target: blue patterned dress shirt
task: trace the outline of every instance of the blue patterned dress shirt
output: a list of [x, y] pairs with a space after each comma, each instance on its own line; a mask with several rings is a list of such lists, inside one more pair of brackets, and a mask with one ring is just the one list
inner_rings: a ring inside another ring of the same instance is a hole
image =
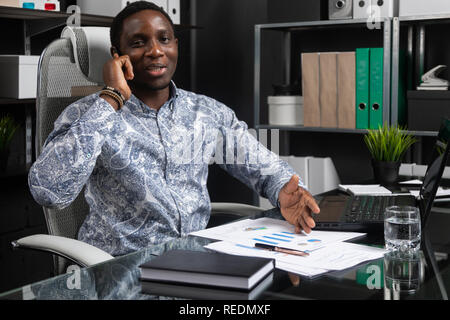
[[210, 216], [211, 206], [207, 186], [208, 165], [214, 162], [233, 176], [277, 205], [279, 191], [295, 172], [289, 165], [257, 141], [249, 131], [245, 123], [237, 119], [234, 112], [223, 104], [211, 98], [176, 88], [172, 81], [169, 99], [158, 111], [147, 106], [133, 95], [118, 112], [96, 93], [77, 101], [66, 108], [56, 121], [53, 131], [46, 140], [43, 151], [31, 168], [29, 174], [29, 184], [32, 195], [40, 205], [56, 208], [63, 208], [69, 205], [86, 185], [85, 195], [90, 211], [78, 233], [78, 239], [101, 249], [115, 256], [121, 255], [172, 239], [205, 228]]

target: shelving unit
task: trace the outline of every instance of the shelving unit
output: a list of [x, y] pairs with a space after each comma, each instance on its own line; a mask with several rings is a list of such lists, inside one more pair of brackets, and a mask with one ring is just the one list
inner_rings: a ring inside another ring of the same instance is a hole
[[[415, 82], [419, 83], [419, 76], [425, 72], [425, 48], [426, 26], [431, 24], [450, 23], [450, 15], [432, 16], [425, 16], [386, 18], [380, 23], [382, 31], [382, 40], [384, 51], [383, 121], [393, 125], [399, 123], [397, 114], [398, 100], [399, 63], [400, 41], [400, 27], [407, 26], [407, 36], [408, 78], [415, 78]], [[254, 121], [256, 129], [281, 130], [285, 154], [289, 154], [289, 132], [326, 133], [349, 134], [365, 134], [368, 130], [293, 126], [276, 126], [261, 122], [262, 97], [261, 92], [261, 69], [263, 65], [261, 47], [263, 33], [270, 30], [282, 33], [282, 45], [281, 54], [283, 61], [283, 78], [286, 83], [290, 83], [292, 70], [291, 62], [292, 34], [299, 31], [342, 29], [351, 30], [357, 28], [367, 28], [367, 20], [334, 20], [268, 24], [255, 25], [254, 54]], [[411, 152], [413, 161], [420, 163], [422, 159], [422, 138], [437, 136], [437, 131], [417, 131], [411, 130], [407, 132], [416, 136], [419, 141]], [[330, 47], [328, 51], [333, 51], [334, 47]], [[355, 42], [355, 49], [359, 44]], [[366, 32], [372, 32], [368, 28]], [[414, 75], [414, 65], [416, 70]]]
[[[291, 44], [292, 33], [300, 31], [317, 30], [326, 30], [348, 28], [346, 29], [363, 28], [367, 28], [367, 19], [353, 19], [351, 20], [333, 20], [301, 22], [255, 25], [254, 70], [254, 121], [256, 129], [277, 129], [289, 131], [300, 131], [317, 132], [362, 133], [368, 132], [366, 130], [330, 128], [308, 128], [300, 126], [293, 126], [279, 127], [261, 123], [260, 115], [261, 101], [261, 68], [262, 64], [261, 57], [261, 40], [263, 32], [269, 30], [277, 31], [283, 33], [283, 49], [282, 56], [284, 60], [283, 75], [285, 83], [290, 83], [291, 77]], [[383, 97], [383, 121], [390, 122], [390, 115], [391, 59], [391, 19], [387, 18], [379, 22], [382, 29], [383, 38], [382, 40], [384, 51]], [[367, 32], [372, 32], [369, 28]]]
[[[72, 13], [50, 11], [0, 6], [0, 18], [16, 19], [23, 20], [24, 26], [25, 55], [30, 54], [30, 37], [67, 24], [69, 19], [72, 15]], [[87, 14], [80, 14], [80, 20], [81, 26], [92, 26], [109, 27], [113, 21], [113, 17]], [[188, 25], [175, 25], [176, 30], [195, 29], [200, 29], [199, 27]]]
[[[364, 129], [344, 129], [334, 128], [314, 127], [292, 126], [267, 125], [266, 125], [258, 125], [258, 129], [274, 130], [287, 131], [310, 132], [316, 132], [337, 133], [360, 134], [362, 135], [368, 133], [368, 130]], [[419, 137], [424, 136], [428, 136], [430, 137], [437, 136], [437, 132], [433, 131], [414, 131], [408, 130], [403, 132]]]
[[[63, 12], [58, 12], [41, 10], [17, 8], [11, 7], [0, 6], [0, 18], [14, 19], [23, 20], [25, 56], [26, 55], [30, 55], [31, 50], [30, 47], [30, 38], [38, 34], [66, 25], [71, 14]], [[81, 25], [100, 26], [110, 26], [112, 19], [111, 17], [93, 15], [81, 14], [80, 18]]]
[[[21, 20], [23, 23], [23, 44], [24, 51], [22, 54], [27, 55], [31, 55], [31, 37], [48, 31], [66, 25], [71, 14], [63, 12], [57, 12], [41, 10], [36, 10], [10, 7], [0, 6], [0, 19], [10, 19]], [[25, 106], [25, 165], [27, 170], [32, 165], [32, 153], [33, 137], [32, 133], [33, 127], [32, 112], [31, 108], [35, 103], [35, 99], [10, 99], [0, 98], [0, 105], [11, 105], [15, 104]], [[81, 25], [102, 26], [109, 26], [113, 18], [101, 16], [81, 14]]]
[[[23, 23], [23, 45], [24, 51], [18, 54], [31, 55], [31, 37], [35, 36], [53, 29], [67, 25], [72, 13], [58, 12], [41, 10], [17, 8], [13, 7], [0, 6], [0, 19], [10, 19], [21, 20]], [[28, 169], [32, 163], [32, 150], [33, 138], [32, 134], [33, 126], [31, 106], [35, 104], [35, 99], [27, 99], [21, 100], [0, 98], [0, 106], [15, 104], [25, 106], [25, 129], [26, 135], [25, 148], [26, 168]], [[113, 21], [113, 17], [85, 14], [80, 14], [80, 20], [81, 26], [92, 26], [109, 27]], [[175, 25], [176, 31], [184, 30], [201, 29], [200, 27], [188, 25]]]
[[20, 99], [4, 98], [0, 98], [0, 105], [5, 105], [22, 104], [26, 104], [35, 103], [35, 99], [34, 98], [28, 99]]
[[[254, 126], [256, 130], [279, 130], [280, 155], [294, 155], [303, 156], [307, 155], [330, 156], [343, 168], [345, 161], [342, 154], [343, 150], [348, 153], [350, 144], [358, 143], [355, 147], [358, 153], [354, 155], [355, 160], [351, 164], [355, 171], [364, 173], [370, 160], [365, 154], [364, 143], [361, 138], [368, 130], [294, 126], [284, 126], [268, 125], [265, 112], [267, 104], [263, 100], [269, 95], [270, 81], [279, 81], [281, 73], [284, 83], [291, 83], [297, 75], [292, 72], [299, 72], [298, 67], [299, 52], [351, 51], [359, 47], [365, 47], [373, 43], [384, 48], [383, 95], [383, 121], [392, 124], [397, 124], [399, 65], [400, 49], [405, 49], [405, 40], [407, 44], [408, 78], [418, 82], [426, 67], [425, 53], [426, 49], [426, 26], [433, 24], [450, 23], [450, 15], [400, 18], [387, 18], [380, 22], [380, 28], [377, 34], [368, 34], [374, 31], [367, 28], [367, 20], [335, 20], [266, 24], [254, 25]], [[433, 137], [437, 135], [437, 131], [423, 131], [409, 130], [405, 132], [415, 136], [419, 140], [406, 155], [405, 161], [421, 164], [425, 160], [427, 151]], [[307, 142], [315, 139], [327, 139], [324, 143], [325, 150], [311, 142]], [[344, 169], [344, 179], [355, 179], [355, 174]], [[275, 47], [278, 57], [272, 51], [266, 52], [268, 46]], [[400, 27], [402, 38], [407, 34], [408, 39], [400, 39]], [[342, 36], [346, 37], [342, 46], [340, 40]], [[330, 145], [328, 138], [337, 142]], [[280, 44], [271, 44], [273, 38]], [[323, 35], [325, 40], [315, 38]], [[274, 35], [264, 36], [269, 32]], [[269, 45], [263, 37], [267, 37]], [[265, 73], [265, 67], [270, 69]], [[367, 39], [363, 38], [367, 32]], [[298, 145], [295, 141], [302, 141]]]
[[396, 111], [398, 104], [399, 61], [399, 57], [401, 38], [401, 27], [407, 27], [407, 48], [408, 74], [408, 78], [413, 79], [412, 88], [420, 84], [420, 77], [428, 70], [425, 70], [425, 52], [426, 26], [446, 23], [450, 24], [450, 14], [442, 14], [440, 15], [429, 15], [402, 17], [395, 17], [392, 21], [392, 99], [391, 104], [393, 112], [391, 116], [391, 123], [397, 123], [398, 119]]

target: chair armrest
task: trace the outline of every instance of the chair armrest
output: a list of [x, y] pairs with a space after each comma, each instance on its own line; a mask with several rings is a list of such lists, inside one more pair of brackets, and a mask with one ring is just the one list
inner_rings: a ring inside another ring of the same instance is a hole
[[212, 202], [211, 205], [211, 213], [214, 214], [220, 213], [233, 214], [241, 216], [248, 216], [261, 212], [265, 211], [267, 210], [262, 208], [250, 205], [238, 203], [224, 202]]
[[88, 267], [114, 258], [114, 257], [100, 249], [78, 240], [57, 236], [42, 234], [37, 234], [35, 235], [27, 236], [12, 242], [13, 248], [20, 248], [31, 249], [49, 252], [56, 254], [71, 260], [79, 265], [83, 267]]

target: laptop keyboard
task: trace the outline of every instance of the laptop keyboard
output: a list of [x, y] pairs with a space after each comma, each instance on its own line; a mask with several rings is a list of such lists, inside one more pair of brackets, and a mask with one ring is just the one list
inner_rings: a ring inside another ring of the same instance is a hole
[[395, 205], [414, 205], [414, 199], [410, 196], [355, 196], [353, 200], [347, 210], [345, 215], [347, 222], [383, 222], [384, 218], [384, 214], [385, 208]]

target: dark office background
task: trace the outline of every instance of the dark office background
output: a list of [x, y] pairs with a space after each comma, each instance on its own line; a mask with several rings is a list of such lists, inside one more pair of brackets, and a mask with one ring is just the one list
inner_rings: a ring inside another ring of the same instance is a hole
[[[199, 29], [190, 30], [183, 29], [178, 32], [180, 48], [180, 59], [175, 81], [179, 87], [212, 97], [224, 103], [234, 110], [238, 118], [246, 122], [251, 129], [254, 125], [253, 114], [254, 25], [260, 23], [317, 20], [326, 17], [324, 1], [320, 0], [181, 0], [182, 16], [181, 25], [197, 25]], [[11, 249], [11, 241], [26, 235], [47, 232], [41, 208], [34, 202], [28, 190], [26, 173], [23, 169], [24, 161], [24, 132], [25, 107], [34, 112], [34, 106], [11, 105], [2, 107], [2, 112], [10, 112], [22, 123], [22, 129], [14, 138], [8, 172], [0, 177], [0, 292], [51, 276], [51, 258], [46, 254]], [[290, 154], [301, 156], [309, 155], [332, 158], [342, 181], [346, 183], [361, 181], [362, 177], [371, 177], [370, 158], [363, 142], [362, 135], [297, 132], [284, 135], [289, 141]], [[252, 204], [255, 196], [251, 190], [213, 164], [210, 168], [208, 184], [211, 200], [217, 202], [238, 202]], [[270, 36], [264, 41], [263, 60], [274, 62], [266, 65], [262, 71], [262, 97], [272, 94], [272, 84], [281, 82], [281, 63], [279, 38]], [[23, 51], [23, 29], [21, 20], [0, 19], [1, 39], [0, 54], [17, 54]], [[31, 38], [32, 54], [39, 55], [49, 42], [59, 37], [62, 27]], [[305, 50], [301, 41], [292, 48], [292, 64], [296, 71], [292, 73], [293, 82], [300, 71], [298, 67], [300, 50]], [[326, 50], [331, 40], [325, 35], [317, 34], [314, 43], [316, 50]], [[337, 50], [340, 45], [350, 50], [352, 40], [365, 41], [364, 35], [357, 33], [332, 49]], [[62, 8], [76, 2], [62, 0]], [[262, 108], [262, 118], [267, 118], [267, 110]], [[441, 62], [438, 57], [432, 63]]]

